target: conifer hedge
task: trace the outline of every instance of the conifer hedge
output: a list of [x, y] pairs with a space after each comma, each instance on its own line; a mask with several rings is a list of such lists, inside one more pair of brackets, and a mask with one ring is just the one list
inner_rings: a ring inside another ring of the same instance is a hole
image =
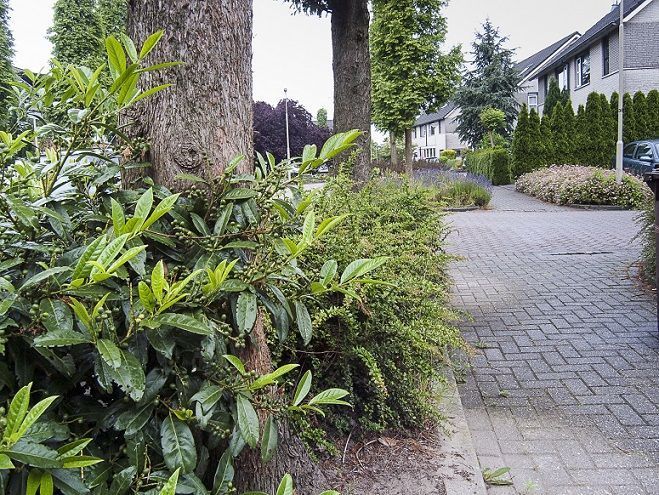
[[[589, 95], [585, 106], [580, 105], [576, 114], [570, 101], [551, 101], [551, 112], [540, 117], [535, 110], [528, 111], [526, 105], [522, 106], [514, 134], [511, 150], [512, 175], [516, 177], [538, 168], [558, 164], [585, 165], [611, 169], [615, 154], [617, 137], [618, 93], [613, 93], [610, 100], [603, 94], [594, 92]], [[624, 126], [623, 139], [625, 143], [645, 139], [659, 138], [659, 90], [652, 90], [646, 95], [640, 91], [632, 95], [625, 93], [623, 119]]]

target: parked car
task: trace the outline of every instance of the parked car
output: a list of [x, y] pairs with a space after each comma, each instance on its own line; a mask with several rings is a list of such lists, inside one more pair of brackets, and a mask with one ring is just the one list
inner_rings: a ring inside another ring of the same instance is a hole
[[631, 174], [643, 177], [644, 173], [650, 172], [655, 169], [659, 169], [659, 139], [632, 142], [626, 145], [623, 152], [623, 170]]

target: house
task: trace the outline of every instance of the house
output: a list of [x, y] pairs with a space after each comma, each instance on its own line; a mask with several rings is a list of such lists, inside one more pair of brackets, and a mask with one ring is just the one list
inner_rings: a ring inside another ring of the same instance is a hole
[[412, 131], [412, 141], [415, 157], [422, 160], [436, 158], [438, 157], [441, 151], [448, 149], [459, 150], [467, 148], [467, 144], [462, 142], [459, 137], [456, 130], [458, 123], [456, 120], [459, 114], [459, 108], [454, 104], [449, 102], [436, 112], [422, 115], [415, 121]]
[[[588, 95], [592, 92], [602, 93], [609, 97], [618, 90], [618, 53], [619, 5], [614, 5], [611, 10], [582, 35], [570, 43], [532, 74], [533, 84], [537, 84], [538, 92], [538, 110], [542, 111], [550, 79], [556, 77], [561, 88], [568, 90], [574, 107], [585, 105]], [[659, 88], [659, 0], [626, 0], [624, 4], [624, 21], [625, 29], [624, 52], [624, 77], [625, 91], [631, 93], [638, 91], [646, 92]]]
[[547, 47], [516, 64], [516, 68], [520, 77], [520, 89], [516, 95], [516, 99], [520, 105], [525, 104], [531, 109], [538, 109], [538, 73], [548, 66], [559, 54], [580, 37], [580, 33], [575, 31]]

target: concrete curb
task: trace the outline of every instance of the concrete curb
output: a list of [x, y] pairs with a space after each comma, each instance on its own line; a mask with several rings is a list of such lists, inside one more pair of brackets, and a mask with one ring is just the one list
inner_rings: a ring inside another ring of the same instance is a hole
[[632, 209], [619, 206], [613, 205], [598, 205], [576, 204], [568, 204], [564, 205], [571, 208], [587, 210], [614, 211], [626, 211]]
[[447, 461], [439, 473], [444, 479], [447, 495], [487, 495], [486, 489], [478, 460], [452, 369], [447, 365], [443, 371], [447, 382], [442, 394], [440, 409], [446, 420], [440, 427], [440, 436], [442, 443], [439, 449]]
[[480, 207], [476, 206], [470, 206], [466, 207], [450, 207], [444, 208], [444, 211], [449, 212], [464, 212], [473, 211], [481, 209]]

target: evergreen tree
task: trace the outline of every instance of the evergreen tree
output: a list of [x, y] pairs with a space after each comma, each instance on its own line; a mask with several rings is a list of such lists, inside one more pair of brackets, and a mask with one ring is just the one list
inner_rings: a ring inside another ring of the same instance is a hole
[[629, 93], [625, 93], [623, 100], [623, 139], [624, 143], [629, 143], [636, 140], [636, 126], [635, 115], [632, 97]]
[[[587, 138], [583, 143], [585, 163], [590, 166], [602, 167], [606, 165], [602, 160], [603, 154], [602, 149], [605, 145], [603, 138], [605, 134], [604, 125], [604, 115], [599, 94], [593, 92], [588, 95], [585, 111], [586, 120], [584, 134]], [[609, 108], [607, 104], [606, 113], [609, 114]]]
[[506, 126], [504, 130], [504, 137], [509, 137], [518, 115], [518, 106], [515, 95], [519, 87], [519, 76], [513, 61], [514, 51], [505, 47], [508, 38], [500, 35], [498, 29], [488, 20], [484, 23], [482, 32], [476, 33], [476, 39], [472, 45], [472, 70], [466, 74], [462, 85], [456, 94], [454, 100], [461, 110], [458, 120], [459, 124], [457, 130], [462, 140], [476, 146], [487, 132], [480, 120], [480, 115], [483, 110], [490, 107], [502, 110], [506, 117]]
[[454, 93], [460, 78], [459, 69], [463, 61], [459, 46], [444, 54], [442, 49], [447, 29], [446, 19], [442, 15], [441, 10], [446, 4], [446, 0], [373, 0], [373, 21], [370, 32], [372, 76], [372, 108], [373, 120], [379, 129], [398, 135], [405, 135], [405, 159], [407, 172], [412, 173], [412, 140], [411, 129], [420, 111], [433, 111], [445, 104]]
[[561, 100], [561, 92], [556, 78], [552, 76], [549, 81], [548, 89], [543, 108], [543, 116], [551, 117], [553, 109]]
[[559, 101], [554, 105], [550, 118], [550, 127], [552, 136], [553, 150], [553, 154], [550, 161], [555, 164], [565, 164], [569, 162], [569, 158], [566, 153], [567, 141], [566, 130], [564, 126], [564, 105]]
[[533, 108], [529, 113], [529, 157], [526, 164], [527, 171], [535, 170], [543, 166], [544, 146], [541, 131], [541, 123], [539, 113]]
[[515, 178], [531, 170], [529, 164], [531, 158], [530, 154], [531, 148], [530, 138], [531, 140], [529, 114], [528, 109], [525, 103], [520, 112], [515, 130], [514, 131], [511, 149], [512, 159], [512, 171]]
[[540, 166], [549, 166], [554, 164], [554, 145], [551, 127], [551, 118], [545, 114], [543, 114], [540, 124], [540, 138], [542, 153], [539, 162]]
[[53, 26], [50, 30], [50, 40], [53, 45], [53, 57], [65, 64], [83, 65], [94, 69], [102, 62], [103, 44], [103, 33], [100, 20], [94, 4], [94, 0], [57, 0], [54, 6]]
[[611, 96], [610, 103], [610, 112], [613, 119], [616, 123], [616, 141], [617, 139], [617, 130], [618, 110], [619, 96], [617, 92], [613, 92]]
[[570, 91], [566, 88], [565, 88], [561, 90], [561, 93], [560, 100], [564, 107], [569, 103], [571, 104], [570, 97]]
[[97, 6], [96, 8], [102, 31], [102, 39], [112, 35], [116, 37], [125, 32], [127, 19], [127, 0], [97, 0]]
[[635, 123], [634, 131], [634, 140], [648, 139], [650, 136], [650, 124], [647, 106], [646, 97], [641, 91], [637, 91], [633, 97], [633, 103]]
[[576, 139], [576, 127], [575, 114], [570, 100], [563, 106], [563, 118], [564, 140], [563, 147], [564, 145], [564, 155], [565, 163], [572, 164], [578, 163], [576, 156], [578, 142]]
[[328, 126], [328, 114], [327, 109], [323, 108], [321, 108], [317, 111], [316, 120], [316, 124], [322, 128], [327, 128]]
[[602, 144], [601, 153], [601, 162], [604, 164], [609, 164], [616, 153], [617, 133], [617, 121], [610, 110], [611, 106], [605, 94], [599, 94], [603, 118], [602, 125], [602, 131], [601, 140]]
[[585, 151], [584, 143], [587, 139], [586, 129], [587, 123], [585, 108], [583, 105], [579, 105], [575, 121], [575, 141], [576, 143], [574, 156], [577, 164], [582, 165], [587, 165], [587, 157]]
[[659, 91], [655, 89], [648, 92], [647, 98], [648, 118], [649, 122], [649, 126], [648, 130], [650, 138], [659, 138]]
[[15, 77], [12, 63], [13, 55], [13, 37], [9, 27], [9, 10], [8, 0], [0, 0], [0, 128], [5, 128], [9, 114], [9, 108], [12, 104], [10, 94], [6, 83]]

